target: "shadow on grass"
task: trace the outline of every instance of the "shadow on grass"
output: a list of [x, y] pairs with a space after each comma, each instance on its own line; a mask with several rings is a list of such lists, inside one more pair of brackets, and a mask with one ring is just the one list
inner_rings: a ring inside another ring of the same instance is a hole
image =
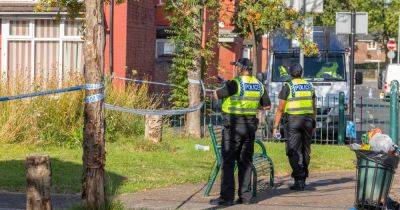
[[[55, 158], [51, 158], [52, 178], [52, 187], [51, 191], [52, 195], [52, 201], [55, 209], [60, 209], [69, 208], [75, 205], [76, 206], [81, 201], [80, 197], [82, 177], [82, 164], [72, 162], [68, 162]], [[0, 161], [0, 190], [3, 190], [17, 193], [8, 193], [6, 192], [0, 193], [0, 208], [25, 208], [25, 204], [26, 200], [25, 193], [26, 180], [25, 173], [25, 160], [8, 160], [6, 161]], [[123, 176], [110, 172], [106, 172], [106, 190], [108, 197], [116, 195], [118, 190], [122, 183], [126, 178]]]

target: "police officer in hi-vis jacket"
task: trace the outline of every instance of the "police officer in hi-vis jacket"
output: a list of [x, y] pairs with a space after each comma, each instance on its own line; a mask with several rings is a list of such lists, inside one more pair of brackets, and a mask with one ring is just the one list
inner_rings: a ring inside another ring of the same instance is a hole
[[279, 132], [279, 125], [281, 122], [284, 129], [284, 135], [286, 139], [286, 151], [292, 170], [292, 176], [295, 180], [294, 185], [289, 189], [303, 191], [305, 186], [305, 181], [308, 176], [308, 167], [310, 162], [311, 140], [315, 127], [316, 110], [314, 89], [312, 84], [302, 78], [303, 70], [302, 66], [298, 64], [295, 65], [290, 67], [289, 72], [291, 78], [283, 87], [278, 97], [279, 99], [279, 104], [275, 118], [273, 135], [276, 136]]
[[234, 204], [235, 190], [235, 180], [234, 176], [235, 162], [237, 163], [238, 171], [238, 198], [236, 203], [241, 204], [249, 204], [253, 202], [250, 183], [251, 179], [252, 162], [254, 151], [254, 145], [255, 135], [258, 124], [257, 114], [260, 109], [269, 109], [271, 104], [268, 94], [263, 85], [256, 77], [252, 76], [252, 71], [249, 59], [239, 59], [239, 61], [235, 62], [234, 79], [226, 82], [224, 86], [213, 93], [216, 99], [223, 99], [222, 108], [224, 122], [224, 126], [222, 136], [221, 152], [222, 156], [221, 177], [221, 189], [219, 198], [211, 200], [210, 203], [214, 205], [230, 206]]

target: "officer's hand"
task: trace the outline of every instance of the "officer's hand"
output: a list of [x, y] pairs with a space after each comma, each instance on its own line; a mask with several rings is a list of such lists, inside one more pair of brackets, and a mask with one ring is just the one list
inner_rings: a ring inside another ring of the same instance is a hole
[[274, 128], [272, 132], [272, 136], [275, 137], [278, 132], [279, 132], [278, 129]]

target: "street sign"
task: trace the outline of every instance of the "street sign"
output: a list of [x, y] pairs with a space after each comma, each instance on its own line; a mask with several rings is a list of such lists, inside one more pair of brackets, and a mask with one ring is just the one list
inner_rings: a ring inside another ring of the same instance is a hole
[[395, 48], [397, 48], [395, 39], [391, 38], [387, 43], [387, 48], [389, 51], [393, 51], [397, 49]]
[[306, 12], [318, 13], [322, 13], [323, 11], [323, 0], [285, 0], [286, 5], [291, 8], [295, 9], [297, 11], [301, 11], [303, 7], [303, 2], [305, 2], [306, 8]]
[[393, 51], [389, 51], [387, 55], [389, 59], [393, 59], [395, 56], [395, 52]]
[[[337, 12], [336, 15], [336, 34], [351, 34], [351, 12]], [[357, 12], [356, 15], [356, 34], [368, 34], [368, 13], [366, 12]]]

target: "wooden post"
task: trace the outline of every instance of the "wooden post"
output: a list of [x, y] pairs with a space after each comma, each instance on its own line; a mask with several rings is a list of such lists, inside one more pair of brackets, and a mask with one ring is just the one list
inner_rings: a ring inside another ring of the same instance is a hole
[[[86, 97], [95, 95], [100, 96], [95, 100], [85, 102], [84, 115], [83, 156], [83, 166], [82, 197], [84, 206], [88, 209], [100, 209], [106, 202], [104, 171], [106, 154], [105, 147], [105, 129], [104, 100], [100, 98], [104, 93], [103, 89], [98, 90], [85, 90]], [[84, 76], [86, 84], [98, 84], [104, 82], [104, 58], [105, 36], [104, 7], [104, 0], [85, 0], [85, 18], [84, 41]]]
[[47, 155], [31, 155], [27, 156], [25, 165], [26, 169], [27, 191], [26, 190], [27, 196], [26, 210], [51, 210], [52, 208], [50, 195], [51, 183], [51, 170], [50, 157]]
[[163, 128], [162, 127], [163, 125], [162, 116], [154, 115], [146, 115], [145, 130], [145, 139], [152, 141], [154, 143], [158, 143], [162, 141], [162, 132]]

